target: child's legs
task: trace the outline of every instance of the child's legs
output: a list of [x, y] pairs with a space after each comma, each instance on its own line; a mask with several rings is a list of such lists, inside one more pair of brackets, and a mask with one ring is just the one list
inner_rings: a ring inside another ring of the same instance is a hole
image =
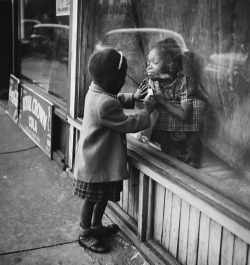
[[203, 146], [201, 138], [199, 131], [194, 131], [196, 132], [186, 132], [187, 138], [187, 146], [189, 157], [190, 160], [195, 162], [200, 163], [202, 159], [203, 150]]
[[93, 214], [95, 204], [97, 203], [87, 200], [83, 199], [83, 202], [81, 206], [80, 217], [80, 224], [81, 228], [86, 229], [91, 227], [91, 222]]
[[83, 200], [83, 202], [81, 208], [80, 220], [80, 224], [82, 228], [88, 228], [97, 226], [101, 224], [102, 218], [105, 211], [107, 205], [107, 201], [99, 202], [94, 202], [87, 200]]
[[100, 201], [102, 202], [98, 202], [95, 204], [92, 218], [92, 227], [97, 227], [95, 226], [101, 225], [102, 221], [102, 218], [105, 211], [107, 205], [107, 201]]
[[161, 146], [161, 150], [167, 154], [176, 158], [181, 154], [185, 152], [186, 141], [186, 137], [185, 133], [181, 132], [164, 131], [160, 130], [153, 130], [152, 135], [150, 140], [153, 142], [158, 142]]
[[150, 140], [152, 142], [156, 142], [160, 144], [162, 152], [166, 152], [167, 149], [169, 145], [169, 133], [168, 131], [164, 131], [155, 129], [153, 129], [152, 134]]

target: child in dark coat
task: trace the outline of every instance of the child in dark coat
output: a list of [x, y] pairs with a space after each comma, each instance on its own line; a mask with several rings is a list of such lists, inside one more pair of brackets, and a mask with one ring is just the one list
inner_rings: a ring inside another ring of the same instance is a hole
[[79, 244], [84, 247], [92, 251], [102, 253], [107, 251], [107, 247], [100, 242], [99, 238], [116, 231], [118, 227], [115, 225], [102, 226], [102, 219], [108, 200], [115, 202], [120, 201], [120, 195], [123, 185], [123, 180], [128, 178], [127, 165], [126, 142], [126, 133], [134, 133], [145, 129], [150, 126], [150, 114], [154, 108], [155, 102], [152, 97], [147, 97], [144, 102], [146, 107], [134, 115], [125, 115], [123, 108], [134, 108], [136, 101], [140, 101], [144, 98], [147, 91], [138, 89], [135, 93], [118, 94], [123, 86], [126, 78], [127, 64], [126, 58], [121, 53], [111, 48], [93, 53], [89, 60], [88, 69], [93, 81], [90, 86], [85, 99], [85, 104], [84, 117], [77, 151], [75, 160], [74, 173], [74, 194], [83, 199], [80, 216], [80, 227]]

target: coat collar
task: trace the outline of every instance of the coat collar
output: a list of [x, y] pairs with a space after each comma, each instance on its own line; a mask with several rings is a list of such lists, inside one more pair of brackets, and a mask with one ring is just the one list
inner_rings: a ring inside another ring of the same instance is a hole
[[109, 93], [99, 86], [94, 82], [92, 81], [90, 86], [89, 89], [94, 92], [97, 93], [101, 93], [105, 94], [114, 98], [117, 98], [117, 95]]

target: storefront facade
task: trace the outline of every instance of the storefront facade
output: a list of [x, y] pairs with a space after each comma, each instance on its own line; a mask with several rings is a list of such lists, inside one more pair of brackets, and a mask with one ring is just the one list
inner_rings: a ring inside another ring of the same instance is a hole
[[[134, 92], [144, 78], [148, 50], [163, 38], [174, 38], [183, 52], [192, 51], [198, 64], [195, 71], [211, 103], [204, 140], [207, 147], [228, 165], [226, 176], [235, 172], [250, 181], [250, 82], [250, 1], [200, 0], [167, 1], [163, 0], [83, 0], [45, 0], [22, 0], [14, 2], [15, 17], [18, 27], [17, 35], [18, 43], [15, 50], [16, 66], [13, 72], [13, 84], [18, 80], [20, 86], [17, 90], [19, 101], [17, 122], [24, 130], [51, 158], [56, 160], [61, 167], [66, 166], [72, 168], [75, 150], [84, 113], [84, 99], [91, 81], [87, 71], [87, 61], [93, 51], [107, 47], [113, 47], [123, 52], [128, 61], [128, 76], [122, 92]], [[198, 182], [203, 173], [189, 167], [136, 140], [133, 136], [128, 136], [128, 154], [131, 178], [124, 186], [122, 201], [115, 205], [110, 205], [109, 213], [137, 243], [145, 254], [150, 250], [149, 259], [163, 264], [166, 260], [170, 264], [250, 264], [250, 211], [244, 204], [249, 196], [243, 200], [239, 199], [235, 205], [221, 193], [212, 191]], [[226, 248], [228, 239], [232, 250]]]

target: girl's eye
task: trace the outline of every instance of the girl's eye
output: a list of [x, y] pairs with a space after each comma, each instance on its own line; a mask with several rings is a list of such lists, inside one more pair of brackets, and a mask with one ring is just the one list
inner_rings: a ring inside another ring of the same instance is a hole
[[154, 64], [157, 64], [161, 61], [159, 59], [155, 59], [152, 61]]

